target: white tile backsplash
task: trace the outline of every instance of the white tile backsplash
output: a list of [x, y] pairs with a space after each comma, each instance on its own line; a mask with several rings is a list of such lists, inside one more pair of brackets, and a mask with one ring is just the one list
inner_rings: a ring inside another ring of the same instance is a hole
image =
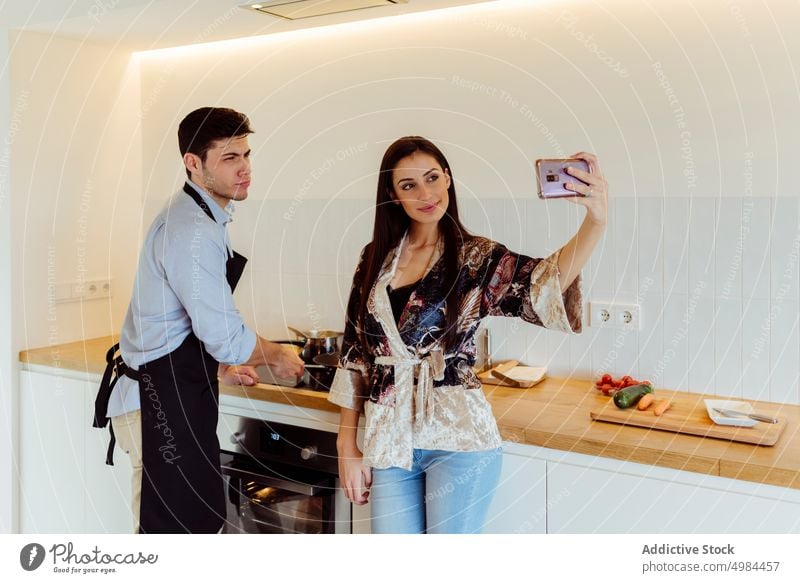
[[742, 198], [727, 198], [719, 201], [718, 207], [714, 246], [715, 262], [715, 296], [726, 298], [742, 298], [742, 270], [743, 252], [742, 213]]
[[694, 306], [689, 319], [689, 339], [688, 388], [690, 392], [701, 393], [713, 393], [714, 379], [716, 370], [715, 363], [714, 332], [714, 302], [712, 297], [696, 297]]
[[638, 379], [638, 364], [637, 360], [638, 346], [638, 338], [639, 334], [637, 331], [617, 330], [614, 334], [614, 342], [613, 349], [616, 356], [616, 364], [615, 369], [618, 375], [629, 375]]
[[663, 288], [663, 240], [665, 228], [663, 218], [663, 199], [657, 198], [642, 197], [637, 200], [637, 208], [638, 214], [637, 218], [638, 240], [637, 258], [639, 283], [639, 293], [643, 287], [650, 292], [661, 292]]
[[771, 346], [769, 324], [770, 305], [768, 300], [752, 298], [744, 300], [744, 312], [742, 316], [742, 397], [749, 399], [767, 400], [769, 396], [770, 352]]
[[532, 338], [529, 335], [531, 325], [523, 322], [516, 318], [505, 318], [491, 317], [486, 324], [491, 333], [491, 342], [492, 358], [496, 361], [514, 359], [519, 360], [527, 364], [536, 365], [549, 357], [547, 350], [547, 342], [543, 335]]
[[[552, 346], [548, 337], [549, 332], [541, 327], [529, 325], [525, 327], [526, 349], [520, 353], [520, 360], [525, 364], [532, 366], [550, 366], [551, 362], [551, 352]], [[516, 354], [509, 351], [511, 357], [516, 358]]]
[[530, 251], [537, 253], [537, 256], [546, 256], [551, 254], [564, 245], [573, 235], [575, 231], [569, 231], [570, 218], [573, 211], [573, 205], [565, 200], [557, 200], [538, 201], [546, 210], [547, 227], [544, 232], [545, 240], [536, 248]]
[[592, 333], [593, 341], [591, 345], [592, 363], [591, 377], [596, 378], [604, 373], [608, 373], [617, 376], [621, 368], [618, 359], [617, 353], [614, 347], [615, 331], [609, 328], [599, 328]]
[[638, 240], [637, 206], [638, 201], [635, 197], [616, 202], [612, 206], [614, 215], [611, 219], [614, 225], [613, 235], [614, 239], [615, 282], [616, 286], [615, 296], [620, 302], [624, 299], [632, 299], [636, 293], [638, 278]]
[[800, 209], [800, 201], [796, 198], [778, 198], [774, 200], [772, 226], [770, 234], [770, 249], [771, 259], [770, 263], [771, 299], [775, 301], [787, 301], [796, 302], [800, 299], [798, 295], [798, 275], [800, 271], [798, 263], [800, 259], [800, 235], [798, 219], [798, 213]]
[[688, 337], [689, 327], [687, 323], [690, 297], [684, 294], [673, 293], [665, 297], [663, 325], [663, 338], [664, 352], [660, 361], [661, 369], [663, 369], [660, 379], [656, 379], [655, 385], [681, 390], [688, 390], [688, 355]]
[[652, 292], [641, 296], [640, 305], [644, 320], [643, 328], [638, 334], [637, 371], [639, 380], [652, 379], [658, 386], [662, 377], [662, 360], [664, 355], [663, 330], [664, 309], [663, 296], [657, 292]]
[[710, 299], [714, 297], [715, 269], [714, 243], [715, 235], [715, 199], [709, 198], [696, 198], [691, 201], [690, 209], [689, 228], [688, 279], [688, 285], [689, 293]]
[[543, 201], [537, 198], [532, 198], [527, 200], [520, 206], [524, 213], [523, 221], [529, 226], [525, 231], [525, 246], [524, 251], [528, 254], [538, 256], [546, 256], [554, 246], [552, 239], [552, 218], [548, 210], [550, 201]]
[[570, 374], [579, 377], [588, 377], [592, 370], [592, 343], [594, 339], [593, 335], [589, 330], [584, 322], [583, 332], [580, 334], [573, 334], [569, 336], [570, 348]]
[[795, 301], [783, 301], [778, 303], [772, 303], [770, 335], [770, 393], [769, 400], [783, 402], [796, 402], [795, 398], [798, 392], [798, 376], [800, 372], [800, 360], [798, 356], [800, 345], [798, 334], [798, 327], [800, 323], [800, 304]]
[[755, 298], [766, 300], [770, 298], [770, 234], [772, 226], [771, 199], [763, 198], [746, 198], [743, 202], [743, 261], [742, 266], [743, 282], [743, 298]]
[[548, 362], [548, 373], [554, 376], [568, 376], [570, 367], [570, 348], [569, 335], [546, 330], [544, 332], [547, 340], [549, 357]]
[[591, 293], [593, 297], [613, 301], [615, 297], [616, 285], [616, 274], [614, 254], [614, 236], [615, 226], [609, 225], [605, 235], [599, 242], [589, 261], [589, 267], [585, 270], [587, 275], [587, 292]]
[[[546, 364], [552, 374], [587, 378], [602, 371], [653, 380], [657, 386], [730, 396], [800, 403], [800, 359], [798, 218], [800, 209], [797, 198], [690, 198], [614, 197], [609, 228], [582, 274], [584, 301], [637, 301], [643, 310], [642, 330], [626, 334], [589, 327], [585, 317], [582, 335], [565, 335], [535, 327], [513, 319], [492, 319], [488, 324], [493, 334], [495, 359], [517, 358], [531, 365]], [[293, 208], [292, 217], [285, 216], [292, 201], [267, 199], [237, 216], [231, 234], [236, 246], [250, 254], [251, 261], [236, 300], [247, 320], [254, 322], [260, 334], [275, 338], [287, 337], [285, 325], [316, 325], [341, 329], [358, 253], [371, 236], [373, 216], [372, 201], [358, 199], [326, 200], [309, 198]], [[584, 210], [565, 201], [542, 201], [536, 198], [478, 200], [463, 197], [459, 201], [463, 221], [473, 232], [499, 240], [513, 250], [541, 258], [565, 244], [578, 229]]]
[[664, 198], [664, 233], [663, 237], [664, 243], [663, 259], [664, 275], [664, 288], [665, 296], [669, 297], [673, 294], [689, 294], [688, 283], [689, 230], [690, 209], [689, 199], [684, 197]]
[[732, 296], [727, 298], [715, 297], [714, 342], [716, 371], [715, 378], [715, 394], [736, 397], [742, 397], [742, 308], [743, 304], [741, 298]]

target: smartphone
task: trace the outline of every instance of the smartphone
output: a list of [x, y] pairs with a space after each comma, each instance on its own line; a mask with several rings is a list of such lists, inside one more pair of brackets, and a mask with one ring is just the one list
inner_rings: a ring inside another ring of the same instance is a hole
[[535, 162], [538, 184], [538, 196], [542, 199], [585, 196], [584, 195], [571, 190], [566, 189], [564, 185], [568, 182], [583, 182], [566, 172], [566, 167], [573, 167], [578, 168], [587, 172], [591, 172], [587, 162], [581, 159], [540, 159]]

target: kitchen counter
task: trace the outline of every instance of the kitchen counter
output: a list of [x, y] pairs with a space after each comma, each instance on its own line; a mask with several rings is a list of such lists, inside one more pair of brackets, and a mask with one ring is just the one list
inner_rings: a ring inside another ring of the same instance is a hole
[[[506, 441], [633, 462], [778, 486], [800, 489], [800, 406], [759, 402], [756, 409], [778, 417], [787, 425], [777, 443], [773, 448], [594, 421], [590, 420], [590, 412], [606, 403], [608, 399], [594, 390], [589, 380], [549, 378], [529, 390], [485, 385], [484, 390], [496, 416], [502, 437]], [[111, 336], [20, 352], [21, 363], [101, 375], [105, 367], [105, 353], [115, 340]], [[327, 401], [327, 393], [260, 384], [253, 387], [220, 386], [221, 394], [248, 399], [274, 402], [304, 408], [335, 412], [339, 409]], [[659, 396], [688, 395], [658, 388]], [[703, 395], [690, 395], [701, 400]]]

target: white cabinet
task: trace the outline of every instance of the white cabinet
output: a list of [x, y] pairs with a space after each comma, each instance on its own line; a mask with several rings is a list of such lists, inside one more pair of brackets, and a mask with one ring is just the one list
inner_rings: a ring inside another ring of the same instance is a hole
[[[621, 462], [606, 469], [570, 463], [548, 462], [548, 533], [787, 533], [800, 531], [800, 499], [789, 490], [722, 478]], [[552, 503], [555, 495], [561, 496], [563, 503]]]
[[545, 533], [547, 522], [547, 503], [546, 462], [527, 456], [504, 452], [501, 478], [487, 517], [487, 522], [484, 532], [488, 534]]
[[104, 464], [109, 435], [107, 430], [91, 428], [97, 384], [95, 380], [70, 378], [37, 372], [21, 371], [20, 376], [20, 528], [22, 533], [127, 533], [132, 531], [132, 520], [129, 509], [131, 468], [126, 456], [118, 449], [115, 454], [116, 465], [111, 467]]
[[20, 528], [23, 533], [84, 533], [84, 489], [83, 472], [85, 460], [84, 387], [80, 381], [22, 371], [20, 375]]

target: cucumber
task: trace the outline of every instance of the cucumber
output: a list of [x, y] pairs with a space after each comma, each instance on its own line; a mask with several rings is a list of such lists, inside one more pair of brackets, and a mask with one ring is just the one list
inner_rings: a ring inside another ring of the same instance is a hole
[[647, 384], [636, 384], [617, 391], [614, 393], [613, 400], [616, 406], [621, 409], [625, 409], [634, 405], [646, 394], [653, 392], [653, 388]]

